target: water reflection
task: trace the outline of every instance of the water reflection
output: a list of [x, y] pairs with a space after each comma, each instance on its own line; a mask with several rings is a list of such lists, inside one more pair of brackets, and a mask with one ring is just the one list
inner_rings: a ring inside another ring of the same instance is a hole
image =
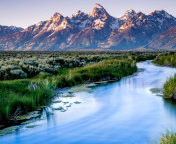
[[164, 105], [164, 107], [168, 112], [170, 116], [176, 117], [176, 101], [171, 100], [169, 99], [165, 99], [163, 98], [164, 103], [163, 101]]

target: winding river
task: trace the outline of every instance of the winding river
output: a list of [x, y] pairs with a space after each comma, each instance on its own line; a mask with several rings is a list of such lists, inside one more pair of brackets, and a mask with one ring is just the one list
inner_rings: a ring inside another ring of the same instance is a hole
[[[156, 66], [150, 61], [146, 61], [137, 64], [139, 71], [132, 76], [125, 77], [121, 81], [96, 86], [87, 91], [79, 92], [75, 93], [76, 97], [72, 98], [66, 98], [64, 104], [68, 111], [58, 111], [56, 110], [52, 111], [52, 107], [55, 107], [61, 104], [55, 103], [47, 110], [52, 112], [48, 115], [46, 111], [41, 119], [33, 122], [34, 127], [31, 128], [23, 126], [17, 131], [15, 133], [0, 137], [0, 144], [57, 144], [55, 143], [64, 144], [139, 144], [143, 144], [153, 142], [157, 142], [160, 138], [162, 134], [166, 132], [166, 130], [174, 130], [176, 127], [176, 103], [158, 96], [150, 91], [151, 88], [161, 88], [167, 77], [171, 76], [176, 73], [176, 69], [167, 67]], [[71, 106], [67, 103], [75, 100], [81, 102], [80, 104], [73, 103]]]

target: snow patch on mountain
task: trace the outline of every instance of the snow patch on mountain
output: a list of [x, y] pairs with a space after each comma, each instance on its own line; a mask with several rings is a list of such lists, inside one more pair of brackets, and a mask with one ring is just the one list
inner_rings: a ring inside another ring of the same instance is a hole
[[115, 20], [111, 23], [110, 27], [111, 29], [115, 29], [120, 27], [119, 20], [118, 18], [114, 18]]

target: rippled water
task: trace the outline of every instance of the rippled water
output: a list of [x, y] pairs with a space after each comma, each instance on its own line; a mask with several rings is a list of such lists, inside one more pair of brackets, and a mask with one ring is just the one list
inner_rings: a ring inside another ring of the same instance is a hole
[[[115, 144], [119, 143], [130, 144], [128, 143], [140, 144], [154, 142], [158, 141], [163, 133], [167, 130], [173, 130], [176, 126], [176, 105], [173, 101], [166, 100], [161, 97], [151, 93], [150, 88], [161, 88], [167, 77], [173, 75], [176, 71], [174, 68], [162, 67], [156, 66], [149, 61], [148, 61], [137, 64], [138, 68], [143, 70], [132, 76], [127, 77], [118, 82], [97, 86], [88, 91], [75, 93], [76, 97], [70, 98], [66, 98], [65, 102], [73, 103], [70, 107], [65, 103], [66, 112], [54, 111], [53, 115], [50, 114], [46, 119], [40, 120], [35, 122], [36, 127], [30, 129], [28, 128], [23, 128], [15, 133], [13, 134], [0, 137], [0, 144], [28, 144], [35, 143], [48, 144], [52, 143], [67, 144], [109, 144], [113, 143]], [[74, 104], [75, 101], [80, 101], [82, 104]], [[56, 107], [62, 104], [55, 104], [50, 107]]]

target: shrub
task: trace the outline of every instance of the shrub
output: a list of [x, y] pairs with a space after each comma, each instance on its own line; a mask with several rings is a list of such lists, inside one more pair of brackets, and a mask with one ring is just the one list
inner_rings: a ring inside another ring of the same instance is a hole
[[19, 69], [15, 70], [10, 70], [10, 74], [13, 76], [11, 77], [16, 79], [17, 78], [27, 78], [27, 74], [23, 71]]

